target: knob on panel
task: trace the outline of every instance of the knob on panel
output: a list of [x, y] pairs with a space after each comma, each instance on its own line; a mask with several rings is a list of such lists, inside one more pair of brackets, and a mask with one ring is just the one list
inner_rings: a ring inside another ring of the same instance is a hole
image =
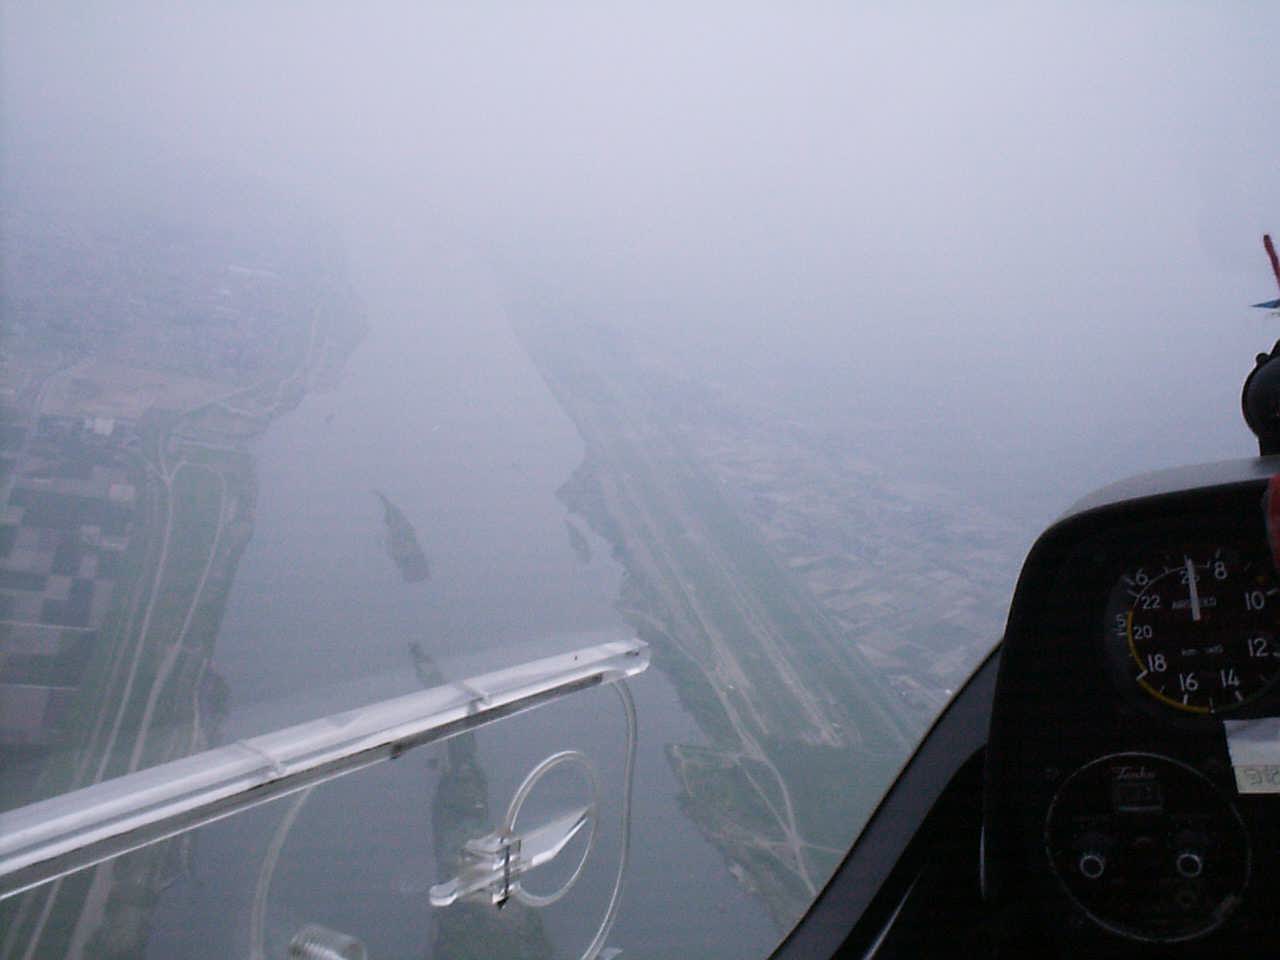
[[1238, 906], [1250, 874], [1250, 849], [1243, 823], [1228, 799], [1204, 775], [1174, 760], [1154, 754], [1128, 753], [1106, 756], [1081, 767], [1063, 783], [1050, 806], [1045, 829], [1046, 850], [1053, 870], [1070, 898], [1098, 926], [1128, 938], [1156, 942], [1182, 941], [1205, 935], [1220, 926]]
[[1090, 850], [1082, 854], [1077, 864], [1077, 869], [1081, 876], [1088, 880], [1099, 880], [1105, 872], [1106, 864], [1105, 855], [1097, 851]]

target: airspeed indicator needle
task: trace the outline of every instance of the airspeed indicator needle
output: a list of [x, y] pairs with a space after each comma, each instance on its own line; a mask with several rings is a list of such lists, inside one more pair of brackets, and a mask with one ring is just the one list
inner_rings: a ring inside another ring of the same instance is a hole
[[1190, 557], [1184, 557], [1185, 563], [1185, 569], [1188, 582], [1191, 608], [1193, 621], [1201, 621], [1201, 616], [1200, 604], [1196, 582], [1195, 567]]

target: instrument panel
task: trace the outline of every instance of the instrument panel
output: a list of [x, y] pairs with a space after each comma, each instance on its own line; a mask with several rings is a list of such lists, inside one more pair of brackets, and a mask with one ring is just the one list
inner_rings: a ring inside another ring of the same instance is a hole
[[1088, 763], [1070, 775], [1054, 797], [1046, 819], [1046, 846], [1054, 873], [1072, 900], [1097, 927], [1135, 941], [1171, 943], [1202, 937], [1229, 920], [1242, 901], [1250, 877], [1252, 856], [1244, 823], [1225, 795], [1197, 769], [1154, 753], [1118, 753]]
[[[984, 885], [988, 898], [1006, 904], [1067, 956], [1221, 956], [1225, 950], [1249, 956], [1280, 942], [1280, 915], [1272, 907], [1280, 881], [1280, 626], [1280, 581], [1269, 532], [1273, 504], [1280, 504], [1279, 464], [1266, 459], [1184, 471], [1110, 490], [1043, 534], [1024, 565], [1006, 633], [988, 746], [984, 816]], [[1273, 792], [1248, 785], [1268, 770], [1273, 759], [1278, 783]], [[1253, 752], [1247, 765], [1241, 758], [1245, 739]]]
[[1255, 543], [1235, 540], [1199, 542], [1182, 540], [1151, 544], [1117, 578], [1109, 594], [1104, 615], [1108, 657], [1117, 675], [1127, 678], [1126, 686], [1177, 712], [1194, 715], [1229, 714], [1253, 703], [1270, 690], [1280, 672], [1280, 644], [1276, 643], [1280, 620], [1280, 586], [1271, 557]]

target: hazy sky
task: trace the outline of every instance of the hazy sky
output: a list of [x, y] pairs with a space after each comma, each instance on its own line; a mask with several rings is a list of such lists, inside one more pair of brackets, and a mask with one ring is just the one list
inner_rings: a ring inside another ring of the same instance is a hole
[[452, 233], [506, 267], [530, 274], [602, 318], [625, 316], [674, 331], [688, 325], [692, 365], [758, 374], [761, 386], [839, 424], [906, 413], [917, 450], [967, 451], [1013, 484], [1050, 483], [1053, 502], [1138, 468], [1252, 452], [1235, 404], [1253, 353], [1280, 337], [1280, 326], [1246, 304], [1275, 294], [1258, 241], [1264, 228], [1280, 233], [1280, 88], [1274, 56], [1280, 13], [1277, 3], [917, 4], [791, 3], [497, 3], [49, 2], [6, 3], [2, 35], [3, 136], [9, 162], [34, 148], [77, 156], [123, 180], [169, 177], [196, 190], [212, 173], [264, 178], [294, 192], [305, 204], [371, 230], [384, 217]]

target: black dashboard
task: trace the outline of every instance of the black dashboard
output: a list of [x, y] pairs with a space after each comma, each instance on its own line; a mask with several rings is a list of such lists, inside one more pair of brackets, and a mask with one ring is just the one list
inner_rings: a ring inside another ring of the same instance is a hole
[[987, 904], [1016, 916], [1018, 929], [1036, 931], [1063, 954], [1212, 956], [1269, 954], [1280, 939], [1280, 915], [1273, 895], [1280, 886], [1280, 727], [1280, 583], [1269, 530], [1280, 499], [1270, 477], [1280, 466], [1268, 458], [1171, 472], [1103, 490], [1044, 533], [1028, 556], [1013, 602], [993, 702], [985, 769], [981, 880]]
[[1154, 473], [1103, 489], [1075, 506], [1036, 541], [1022, 569], [1002, 645], [975, 672], [937, 720], [802, 923], [783, 941], [774, 958], [856, 958], [1187, 957], [1270, 957], [1280, 951], [1280, 572], [1280, 455]]

